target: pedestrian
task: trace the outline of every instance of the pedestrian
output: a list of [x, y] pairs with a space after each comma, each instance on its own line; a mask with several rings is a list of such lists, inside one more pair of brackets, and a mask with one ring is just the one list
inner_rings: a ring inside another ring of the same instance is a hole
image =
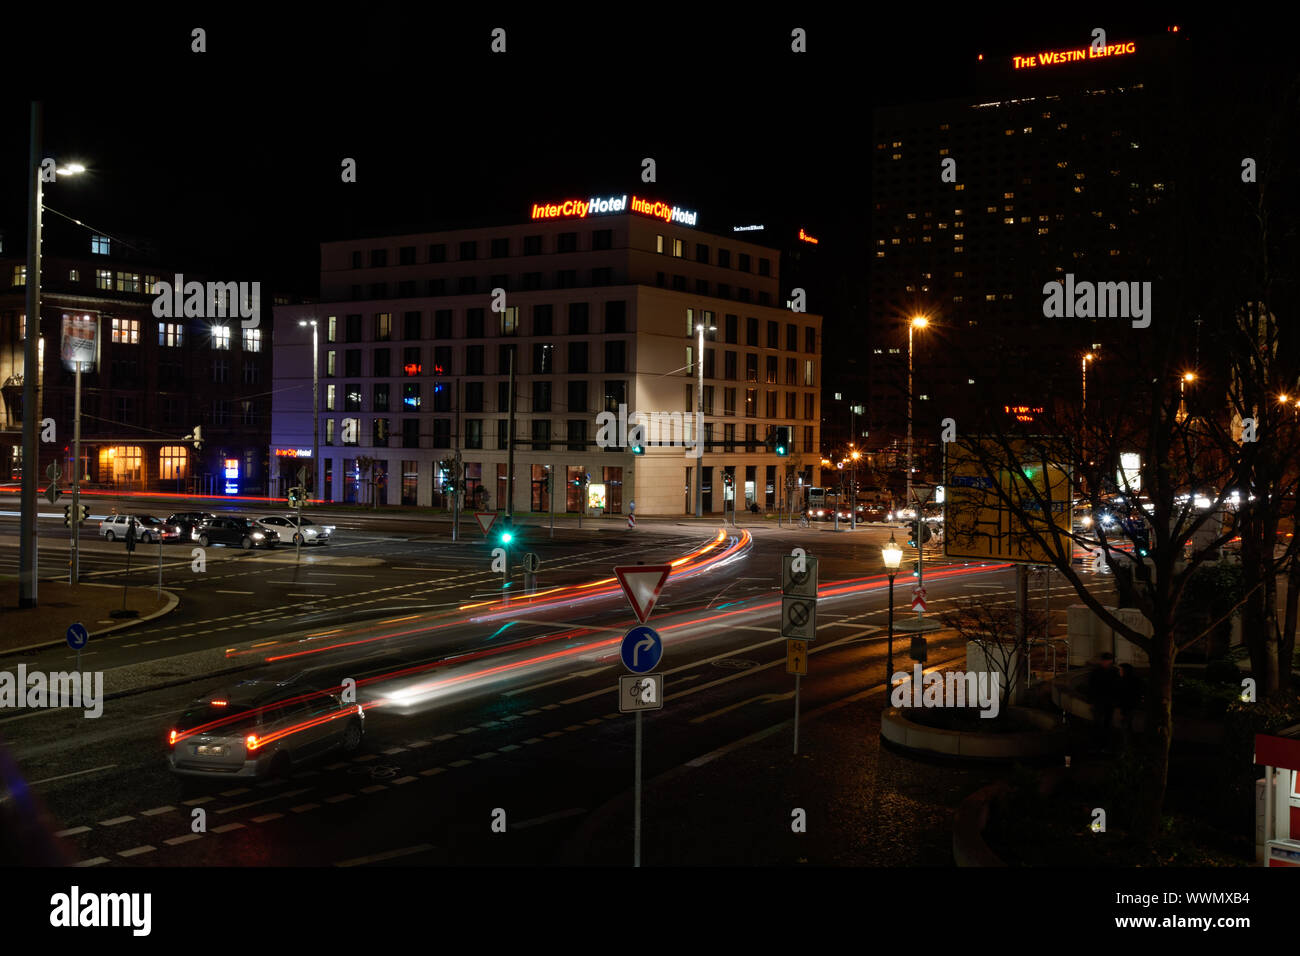
[[1114, 666], [1114, 659], [1112, 653], [1104, 652], [1100, 656], [1098, 665], [1091, 672], [1088, 679], [1088, 692], [1092, 710], [1097, 745], [1104, 751], [1109, 748], [1114, 711], [1120, 695], [1119, 672]]
[[1118, 700], [1122, 718], [1123, 741], [1126, 748], [1132, 731], [1134, 717], [1142, 702], [1144, 694], [1143, 681], [1131, 664], [1120, 664], [1119, 696]]

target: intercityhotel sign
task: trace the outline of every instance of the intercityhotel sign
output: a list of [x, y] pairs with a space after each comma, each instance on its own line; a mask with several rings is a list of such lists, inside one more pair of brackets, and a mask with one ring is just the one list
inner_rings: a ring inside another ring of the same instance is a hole
[[575, 199], [551, 203], [536, 203], [532, 205], [531, 216], [533, 220], [560, 218], [585, 218], [590, 215], [621, 214], [630, 211], [666, 221], [692, 226], [697, 225], [698, 213], [675, 206], [631, 195], [630, 206], [628, 194], [619, 197]]
[[1117, 56], [1134, 54], [1137, 48], [1134, 41], [1096, 47], [1088, 46], [1081, 48], [1041, 52], [1037, 54], [1025, 56], [1013, 56], [1013, 69], [1033, 68], [1087, 60], [1094, 60]]

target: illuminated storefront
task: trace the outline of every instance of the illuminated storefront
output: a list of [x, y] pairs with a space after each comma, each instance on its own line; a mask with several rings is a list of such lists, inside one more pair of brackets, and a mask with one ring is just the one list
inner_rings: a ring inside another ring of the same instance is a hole
[[99, 449], [99, 473], [101, 482], [115, 486], [138, 485], [142, 480], [142, 452], [140, 446], [110, 446]]

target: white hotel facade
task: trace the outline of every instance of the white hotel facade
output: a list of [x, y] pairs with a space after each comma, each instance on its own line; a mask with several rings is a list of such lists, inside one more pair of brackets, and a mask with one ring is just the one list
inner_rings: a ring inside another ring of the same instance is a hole
[[[276, 307], [270, 493], [283, 495], [313, 454], [312, 328], [299, 322], [318, 322], [320, 443], [315, 486], [326, 500], [439, 507], [447, 505], [440, 462], [461, 453], [468, 506], [504, 511], [507, 493], [509, 354], [515, 354], [514, 512], [591, 513], [574, 480], [589, 474], [593, 490], [604, 494], [603, 512], [654, 515], [694, 514], [694, 482], [702, 479], [704, 513], [721, 513], [728, 474], [741, 508], [775, 509], [784, 499], [784, 483], [790, 468], [805, 480], [819, 460], [821, 317], [787, 309], [776, 250], [691, 227], [698, 214], [652, 200], [618, 196], [531, 204], [525, 224], [322, 243], [321, 303]], [[681, 416], [686, 435], [650, 432], [644, 454], [597, 445], [600, 412], [619, 413], [621, 405], [629, 415]], [[682, 441], [695, 439], [698, 323], [717, 327], [705, 336], [702, 459]], [[790, 452], [783, 458], [768, 449], [769, 428], [789, 428]], [[505, 312], [493, 311], [493, 289], [505, 289]], [[547, 490], [547, 471], [555, 474], [554, 500]]]

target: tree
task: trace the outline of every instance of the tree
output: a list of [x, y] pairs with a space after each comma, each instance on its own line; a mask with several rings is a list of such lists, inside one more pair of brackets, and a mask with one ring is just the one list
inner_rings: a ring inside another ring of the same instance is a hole
[[1025, 668], [1020, 665], [1028, 660], [1030, 649], [1030, 635], [1045, 626], [1045, 615], [1029, 611], [1022, 627], [1019, 613], [1012, 603], [989, 603], [974, 599], [958, 600], [951, 609], [941, 613], [940, 619], [945, 627], [955, 630], [962, 639], [977, 646], [987, 660], [1001, 676], [1000, 681], [1000, 706], [997, 719], [1004, 719], [1008, 712], [1008, 704], [1013, 701], [1018, 675], [1025, 672]]

